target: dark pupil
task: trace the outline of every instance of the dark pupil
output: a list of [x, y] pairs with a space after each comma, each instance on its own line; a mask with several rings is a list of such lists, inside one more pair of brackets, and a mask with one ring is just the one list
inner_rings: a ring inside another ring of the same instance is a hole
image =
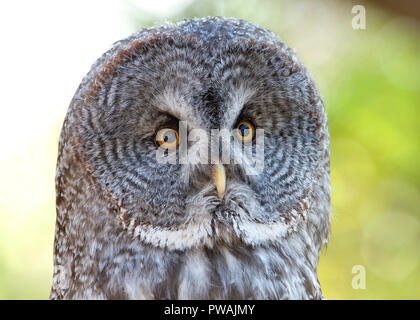
[[176, 140], [176, 136], [174, 132], [173, 131], [169, 131], [164, 134], [164, 138], [163, 139], [165, 143], [172, 143]]
[[242, 124], [239, 126], [240, 134], [245, 137], [246, 136], [249, 134], [249, 126], [245, 124]]

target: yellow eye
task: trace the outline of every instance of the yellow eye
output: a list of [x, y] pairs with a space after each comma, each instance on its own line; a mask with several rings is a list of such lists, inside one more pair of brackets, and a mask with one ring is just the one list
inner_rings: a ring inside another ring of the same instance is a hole
[[254, 131], [255, 131], [254, 127], [250, 122], [246, 121], [241, 121], [238, 125], [236, 130], [236, 134], [239, 140], [243, 143], [244, 143], [248, 142], [252, 140], [254, 136]]
[[163, 147], [167, 149], [173, 149], [177, 147], [179, 143], [179, 136], [177, 130], [170, 128], [163, 128], [157, 132], [155, 140], [158, 145]]

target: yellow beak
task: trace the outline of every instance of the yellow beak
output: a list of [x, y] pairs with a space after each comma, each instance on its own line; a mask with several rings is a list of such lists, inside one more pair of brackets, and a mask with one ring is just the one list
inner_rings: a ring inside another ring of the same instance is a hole
[[221, 199], [223, 199], [225, 193], [226, 181], [226, 175], [224, 166], [221, 164], [215, 164], [213, 170], [213, 178], [215, 185], [217, 189], [218, 197]]

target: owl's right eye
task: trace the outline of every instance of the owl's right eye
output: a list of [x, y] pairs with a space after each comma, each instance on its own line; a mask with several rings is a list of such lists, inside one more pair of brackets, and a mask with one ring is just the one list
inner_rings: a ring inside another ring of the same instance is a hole
[[166, 149], [173, 149], [177, 147], [179, 143], [179, 136], [178, 131], [172, 128], [163, 128], [158, 131], [155, 138], [156, 144], [165, 148]]
[[236, 134], [239, 140], [243, 143], [245, 143], [250, 141], [253, 139], [255, 131], [255, 129], [252, 123], [248, 121], [242, 121], [237, 125]]

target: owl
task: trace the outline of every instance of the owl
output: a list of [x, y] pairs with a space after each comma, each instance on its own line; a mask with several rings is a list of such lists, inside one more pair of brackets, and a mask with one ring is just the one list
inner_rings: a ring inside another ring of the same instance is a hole
[[208, 17], [184, 20], [176, 24], [165, 24], [142, 30], [116, 43], [96, 61], [82, 81], [70, 105], [61, 131], [56, 174], [56, 223], [54, 249], [54, 267], [50, 299], [324, 299], [316, 271], [321, 250], [328, 241], [330, 221], [329, 140], [326, 112], [317, 89], [308, 72], [292, 50], [269, 31], [249, 22], [232, 18]]

